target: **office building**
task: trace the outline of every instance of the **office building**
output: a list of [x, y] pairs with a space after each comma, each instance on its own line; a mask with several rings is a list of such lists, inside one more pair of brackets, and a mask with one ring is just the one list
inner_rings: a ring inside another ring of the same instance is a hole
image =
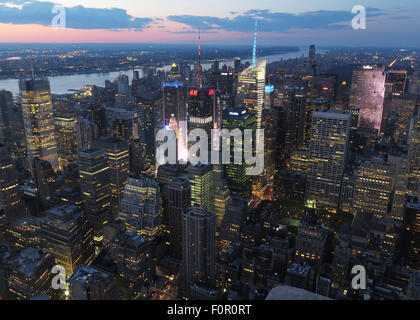
[[81, 152], [79, 161], [80, 169], [80, 185], [84, 203], [84, 211], [86, 214], [94, 229], [94, 239], [96, 244], [100, 244], [103, 239], [103, 233], [104, 227], [108, 222], [111, 216], [111, 199], [110, 176], [110, 170], [104, 151], [105, 150], [92, 148]]
[[374, 158], [371, 160], [365, 162], [359, 166], [356, 173], [356, 177], [354, 195], [353, 209], [355, 213], [367, 214], [369, 213], [373, 214], [376, 218], [381, 219], [385, 218], [388, 213], [388, 208], [391, 198], [393, 190], [393, 183], [392, 170], [391, 166], [379, 158]]
[[69, 164], [78, 160], [77, 125], [77, 115], [72, 109], [68, 102], [60, 102], [55, 105], [55, 114], [54, 118], [56, 139], [57, 143], [58, 159], [60, 169], [63, 169], [69, 165]]
[[21, 196], [21, 192], [19, 188], [18, 173], [14, 164], [12, 160], [9, 155], [8, 149], [6, 145], [0, 145], [0, 208], [2, 208], [8, 222], [12, 222], [18, 220], [26, 215], [26, 211], [23, 204]]
[[215, 214], [209, 212], [205, 206], [200, 206], [196, 205], [187, 209], [183, 216], [183, 273], [186, 297], [189, 297], [192, 291], [194, 285], [210, 287], [214, 285], [215, 251], [215, 222], [216, 218]]
[[350, 114], [337, 111], [318, 111], [313, 113], [313, 117], [311, 133], [311, 139], [309, 147], [309, 166], [306, 185], [306, 192], [305, 196], [306, 200], [315, 200], [319, 206], [325, 207], [333, 211], [337, 210], [339, 204], [341, 187], [344, 170], [348, 159], [349, 149], [351, 118]]
[[5, 239], [12, 245], [20, 250], [23, 250], [29, 248], [40, 248], [41, 246], [40, 230], [41, 226], [41, 222], [39, 218], [33, 217], [27, 217], [16, 221], [10, 224], [7, 228], [5, 235]]
[[58, 159], [53, 110], [52, 100], [50, 90], [50, 85], [48, 80], [21, 80], [19, 83], [21, 98], [22, 109], [27, 145], [27, 151], [31, 159], [37, 158], [50, 162], [54, 170], [58, 169]]
[[142, 286], [149, 285], [154, 274], [154, 265], [152, 259], [150, 242], [140, 236], [134, 231], [131, 232], [118, 234], [116, 238], [110, 243], [110, 250], [114, 263], [116, 263], [119, 277], [125, 284], [126, 289], [135, 295], [142, 293]]
[[214, 178], [213, 165], [196, 164], [198, 165], [190, 165], [188, 168], [188, 176], [191, 186], [191, 205], [205, 205], [210, 212], [214, 212], [214, 195], [215, 189]]
[[48, 210], [45, 217], [41, 218], [41, 225], [40, 234], [42, 246], [44, 248], [54, 256], [57, 264], [64, 266], [67, 278], [71, 276], [76, 268], [82, 264], [90, 265], [93, 261], [95, 252], [93, 237], [93, 230], [84, 212], [75, 206], [71, 205], [62, 205]]
[[70, 296], [71, 300], [117, 300], [117, 292], [114, 279], [110, 274], [85, 265], [79, 265], [68, 280]]
[[124, 223], [127, 231], [130, 232], [134, 231], [140, 236], [148, 240], [152, 240], [159, 236], [163, 231], [162, 216], [163, 212], [161, 195], [159, 186], [155, 179], [151, 176], [129, 176], [125, 189], [123, 198], [121, 202], [121, 209], [118, 216]]
[[168, 194], [168, 227], [170, 248], [169, 249], [171, 256], [179, 259], [182, 255], [182, 221], [184, 212], [191, 206], [191, 183], [186, 177], [178, 177], [171, 180], [165, 189]]
[[420, 203], [417, 196], [410, 194], [408, 196], [405, 214], [405, 219], [404, 223], [407, 231], [408, 239], [408, 243], [406, 263], [407, 266], [415, 270], [420, 270]]
[[[227, 184], [231, 192], [236, 192], [240, 194], [245, 198], [249, 198], [252, 190], [251, 183], [251, 176], [246, 175], [246, 169], [252, 167], [244, 161], [244, 143], [242, 138], [240, 143], [232, 142], [230, 138], [229, 141], [222, 141], [222, 145], [230, 145], [230, 163], [225, 165], [224, 166], [224, 172]], [[230, 131], [237, 129], [241, 130], [243, 135], [244, 130], [256, 130], [256, 118], [252, 113], [243, 108], [241, 109], [225, 109], [223, 112], [223, 116], [222, 129], [226, 129]], [[235, 164], [235, 153], [240, 153], [242, 157], [242, 164]]]
[[360, 114], [358, 127], [365, 130], [374, 131], [378, 135], [380, 131], [382, 122], [384, 100], [385, 94], [385, 71], [384, 67], [378, 66], [365, 65], [362, 67], [353, 71], [353, 75], [350, 93], [350, 100], [349, 104], [351, 109], [360, 109]]
[[110, 137], [104, 139], [98, 140], [93, 143], [94, 147], [105, 150], [105, 155], [109, 169], [109, 183], [111, 190], [111, 207], [114, 218], [120, 210], [120, 205], [123, 195], [129, 171], [129, 148], [127, 142]]
[[50, 272], [55, 265], [55, 261], [53, 255], [43, 249], [28, 248], [17, 255], [10, 263], [10, 271], [8, 279], [9, 294], [11, 298], [18, 300], [28, 300], [35, 296], [42, 295], [51, 296], [52, 292], [51, 284], [54, 275]]
[[266, 67], [267, 63], [265, 59], [264, 61], [259, 62], [255, 67], [250, 67], [241, 72], [238, 77], [238, 84], [236, 102], [236, 106], [239, 107], [245, 108], [256, 117], [256, 127], [261, 129], [262, 119], [262, 115], [264, 104], [264, 98], [266, 74]]

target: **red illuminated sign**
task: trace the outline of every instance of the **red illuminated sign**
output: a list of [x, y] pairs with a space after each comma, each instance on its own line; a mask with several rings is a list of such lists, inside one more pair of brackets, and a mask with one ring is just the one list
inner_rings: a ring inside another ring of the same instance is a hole
[[214, 89], [210, 89], [209, 92], [209, 96], [213, 96], [214, 94]]
[[192, 89], [191, 91], [190, 89], [189, 95], [192, 96], [198, 96], [198, 90], [194, 89]]

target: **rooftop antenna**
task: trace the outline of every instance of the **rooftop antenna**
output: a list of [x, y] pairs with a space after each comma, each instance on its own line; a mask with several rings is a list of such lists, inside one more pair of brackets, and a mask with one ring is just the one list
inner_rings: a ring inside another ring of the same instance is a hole
[[198, 56], [198, 65], [197, 72], [198, 70], [197, 79], [198, 85], [201, 89], [202, 85], [202, 75], [201, 58], [201, 28], [199, 28], [199, 39]]
[[256, 67], [257, 51], [257, 45], [258, 27], [258, 21], [256, 18], [255, 23], [255, 33], [253, 49], [252, 66], [254, 68]]
[[35, 80], [35, 74], [32, 60], [31, 62], [31, 80]]

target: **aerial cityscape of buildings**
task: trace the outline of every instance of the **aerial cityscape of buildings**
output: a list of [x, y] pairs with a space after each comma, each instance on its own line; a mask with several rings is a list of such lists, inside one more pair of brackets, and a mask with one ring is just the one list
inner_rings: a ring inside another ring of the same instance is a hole
[[[363, 49], [329, 48], [318, 52], [316, 45], [311, 45], [304, 56], [267, 62], [270, 48], [258, 49], [256, 32], [250, 61], [244, 62], [243, 51], [231, 49], [206, 53], [208, 68], [204, 68], [202, 40], [199, 35], [198, 52], [188, 52], [156, 53], [154, 62], [146, 52], [126, 51], [124, 57], [88, 49], [69, 52], [51, 49], [35, 59], [38, 53], [34, 50], [30, 59], [0, 60], [0, 78], [19, 78], [19, 93], [0, 90], [0, 300], [264, 300], [280, 287], [300, 289], [302, 294], [311, 292], [326, 299], [343, 300], [418, 300], [420, 294], [420, 53], [404, 49]], [[240, 131], [264, 129], [263, 141], [264, 169], [260, 175], [248, 175], [250, 163], [235, 161], [238, 154], [242, 159], [248, 148], [245, 142], [222, 136], [229, 146], [229, 162], [212, 162], [215, 141], [203, 141], [209, 161], [191, 162], [188, 150], [200, 139], [192, 141], [189, 132], [203, 130], [210, 138], [215, 130]], [[69, 67], [74, 74], [98, 71], [125, 71], [99, 86], [86, 83], [82, 89], [58, 95], [51, 90], [52, 76], [67, 74]], [[159, 162], [157, 134], [161, 130], [174, 134], [177, 164]], [[354, 286], [354, 267], [363, 268], [361, 287]], [[54, 73], [40, 62], [54, 61]], [[57, 290], [57, 266], [63, 273]]]

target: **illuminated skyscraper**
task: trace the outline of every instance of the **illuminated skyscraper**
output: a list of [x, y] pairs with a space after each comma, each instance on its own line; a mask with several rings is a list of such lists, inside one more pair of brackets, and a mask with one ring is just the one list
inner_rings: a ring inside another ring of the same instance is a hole
[[266, 60], [260, 62], [254, 67], [250, 67], [246, 69], [239, 74], [238, 81], [238, 85], [236, 101], [236, 107], [244, 107], [250, 112], [255, 115], [257, 124], [257, 128], [261, 128], [262, 116], [264, 101], [265, 84], [266, 76]]
[[[178, 159], [187, 160], [187, 127], [186, 123], [187, 119], [187, 91], [181, 80], [174, 80], [178, 77], [169, 77], [169, 80], [163, 83], [162, 118], [161, 122], [159, 125], [158, 129], [166, 128], [174, 131], [177, 138], [177, 145]], [[170, 75], [175, 76], [175, 73]]]
[[10, 123], [9, 124], [11, 110], [13, 106], [13, 97], [12, 93], [4, 90], [0, 91], [0, 142], [1, 144], [10, 143], [11, 134], [11, 130]]
[[168, 218], [169, 222], [168, 224], [170, 243], [170, 254], [175, 258], [179, 259], [182, 255], [182, 220], [183, 214], [191, 205], [191, 185], [188, 179], [184, 177], [178, 177], [171, 180], [166, 189], [169, 194], [168, 209]]
[[214, 195], [215, 191], [214, 178], [213, 165], [208, 165], [198, 164], [196, 165], [192, 165], [188, 167], [188, 175], [191, 185], [191, 205], [205, 205], [210, 212], [214, 212]]
[[0, 145], [0, 209], [4, 209], [3, 210], [6, 216], [7, 222], [12, 222], [17, 220], [25, 216], [26, 212], [21, 198], [21, 193], [19, 189], [18, 173], [9, 155], [7, 146]]
[[162, 202], [160, 193], [160, 189], [156, 181], [153, 177], [141, 176], [130, 176], [125, 187], [124, 196], [121, 202], [121, 210], [118, 217], [124, 222], [127, 231], [130, 232], [135, 231], [140, 236], [145, 239], [152, 240], [161, 234], [163, 230], [162, 219]]
[[56, 140], [57, 138], [58, 158], [60, 170], [64, 168], [72, 162], [76, 162], [78, 159], [78, 153], [76, 117], [77, 117], [75, 112], [71, 110], [71, 108], [67, 102], [59, 102], [55, 107], [55, 115], [54, 120], [55, 126]]
[[112, 196], [111, 201], [112, 212], [114, 217], [118, 214], [126, 183], [129, 169], [129, 148], [127, 142], [110, 137], [109, 138], [98, 140], [93, 143], [95, 147], [105, 150], [105, 155], [109, 169], [110, 176], [109, 179]]
[[420, 198], [420, 111], [418, 111], [415, 117], [411, 120], [409, 132], [409, 152], [408, 157], [410, 169], [409, 184], [409, 191], [416, 195]]
[[349, 148], [349, 141], [351, 121], [351, 115], [347, 113], [336, 111], [319, 111], [313, 113], [313, 117], [309, 150], [309, 168], [307, 176], [306, 199], [314, 201], [321, 206], [326, 207], [334, 211], [338, 208], [340, 197], [340, 192], [344, 169], [348, 158]]
[[408, 247], [407, 258], [406, 265], [415, 270], [420, 270], [420, 203], [418, 199], [414, 194], [408, 195], [408, 199], [405, 212], [405, 225], [407, 229], [408, 237]]
[[[244, 146], [242, 140], [239, 145], [237, 145], [231, 141], [223, 143], [230, 143], [231, 152], [230, 153], [230, 164], [224, 165], [224, 171], [228, 186], [231, 192], [236, 192], [240, 194], [245, 198], [249, 198], [251, 191], [251, 176], [246, 175], [246, 169], [251, 166], [242, 160], [242, 164], [235, 164], [234, 153], [237, 152], [242, 152], [242, 159], [244, 159]], [[237, 129], [241, 130], [242, 134], [247, 129], [255, 130], [256, 126], [256, 120], [255, 115], [243, 108], [239, 109], [225, 109], [223, 113], [222, 129], [227, 129], [230, 131]], [[237, 146], [241, 150], [235, 150]]]
[[216, 218], [215, 214], [209, 212], [205, 206], [200, 206], [196, 205], [187, 209], [183, 216], [183, 273], [185, 284], [186, 294], [188, 298], [194, 289], [193, 286], [210, 286], [214, 285], [215, 251], [215, 222]]
[[[195, 129], [202, 129], [206, 131], [209, 138], [209, 152], [211, 149], [211, 130], [218, 127], [216, 116], [217, 116], [219, 107], [217, 103], [216, 90], [212, 88], [205, 88], [202, 87], [198, 88], [193, 88], [189, 89], [188, 94], [188, 133]], [[195, 144], [193, 142], [189, 142], [189, 145]], [[210, 157], [210, 151], [209, 154]]]
[[221, 226], [224, 215], [225, 215], [227, 206], [231, 198], [231, 194], [223, 174], [223, 165], [213, 165], [214, 187], [215, 185], [214, 198], [214, 211], [216, 214], [216, 230], [219, 231]]
[[22, 250], [29, 248], [40, 248], [40, 228], [41, 222], [39, 218], [33, 217], [26, 217], [15, 222], [9, 225], [7, 228], [5, 237], [9, 243], [11, 243], [15, 247]]
[[305, 212], [300, 222], [298, 229], [298, 233], [296, 237], [296, 243], [295, 248], [296, 248], [294, 261], [299, 264], [305, 262], [312, 266], [316, 265], [320, 266], [324, 260], [327, 253], [327, 247], [328, 235], [326, 230], [322, 223], [318, 219], [315, 205], [316, 201], [308, 201], [308, 202], [305, 208]]
[[370, 161], [367, 161], [360, 166], [357, 171], [356, 176], [353, 207], [356, 214], [373, 214], [376, 218], [381, 219], [385, 218], [387, 216], [389, 203], [392, 195], [393, 187], [393, 180], [391, 166], [387, 164], [380, 158], [374, 158]]
[[91, 148], [93, 149], [81, 151], [79, 160], [80, 168], [80, 186], [84, 201], [84, 210], [89, 220], [94, 228], [94, 239], [97, 244], [101, 243], [103, 239], [104, 226], [108, 223], [111, 212], [111, 199], [110, 176], [110, 171], [109, 166], [105, 157], [104, 150]]
[[95, 251], [93, 237], [93, 230], [83, 211], [75, 206], [69, 205], [65, 205], [48, 210], [46, 216], [41, 219], [41, 240], [42, 246], [54, 256], [57, 264], [64, 266], [66, 271], [66, 277], [69, 278], [77, 267], [82, 264], [90, 265], [93, 261]]
[[351, 109], [360, 109], [359, 128], [371, 131], [376, 130], [376, 133], [379, 134], [381, 127], [385, 93], [385, 67], [364, 65], [361, 69], [354, 70], [353, 73], [352, 84], [350, 94], [350, 100], [349, 104]]
[[48, 80], [21, 80], [19, 83], [20, 88], [23, 118], [24, 122], [28, 153], [31, 159], [37, 157], [43, 160], [49, 161], [55, 170], [58, 168], [57, 142], [56, 141], [53, 110], [52, 101], [50, 90], [50, 85]]
[[19, 300], [28, 300], [31, 298], [42, 294], [50, 297], [52, 293], [51, 283], [54, 276], [51, 271], [55, 264], [53, 255], [43, 249], [28, 248], [20, 253], [12, 263], [10, 267], [11, 271], [8, 278], [9, 295], [14, 299]]
[[169, 121], [172, 115], [174, 115], [178, 123], [181, 121], [186, 121], [187, 111], [186, 107], [187, 105], [186, 99], [187, 95], [186, 89], [181, 81], [177, 81], [169, 82], [163, 82], [163, 101], [162, 105], [163, 109], [163, 121], [162, 128], [169, 124]]

